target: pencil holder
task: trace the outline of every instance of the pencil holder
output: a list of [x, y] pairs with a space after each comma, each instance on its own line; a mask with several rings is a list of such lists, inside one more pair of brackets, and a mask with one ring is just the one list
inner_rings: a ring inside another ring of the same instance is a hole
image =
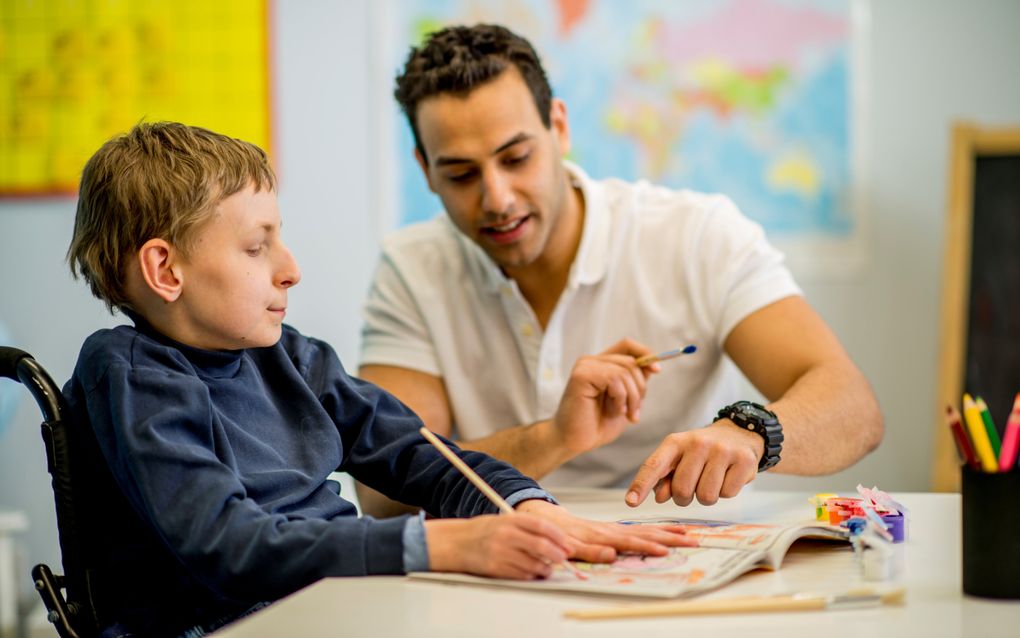
[[998, 599], [1020, 599], [1020, 505], [1020, 472], [985, 473], [964, 467], [962, 471], [962, 534], [963, 590], [965, 594]]

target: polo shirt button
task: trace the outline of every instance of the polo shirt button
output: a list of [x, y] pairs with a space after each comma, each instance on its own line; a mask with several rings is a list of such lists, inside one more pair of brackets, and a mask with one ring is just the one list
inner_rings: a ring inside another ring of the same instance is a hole
[[533, 333], [533, 327], [529, 324], [522, 324], [521, 329], [521, 334], [526, 337], [530, 337]]
[[545, 368], [543, 371], [543, 376], [544, 380], [548, 381], [552, 379], [553, 377], [553, 371], [549, 368]]

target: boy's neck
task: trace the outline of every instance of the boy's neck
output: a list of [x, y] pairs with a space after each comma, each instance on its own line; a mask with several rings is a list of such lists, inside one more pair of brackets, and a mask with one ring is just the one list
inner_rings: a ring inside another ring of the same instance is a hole
[[122, 308], [123, 313], [134, 322], [136, 329], [168, 345], [204, 352], [227, 352], [223, 350], [207, 348], [197, 343], [180, 329], [184, 323], [177, 315], [180, 307], [178, 302], [167, 302], [151, 291], [145, 283], [139, 269], [128, 269], [126, 280], [130, 308]]

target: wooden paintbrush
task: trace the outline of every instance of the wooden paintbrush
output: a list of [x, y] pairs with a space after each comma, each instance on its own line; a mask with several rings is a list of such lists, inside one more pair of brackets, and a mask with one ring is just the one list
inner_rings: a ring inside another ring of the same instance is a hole
[[588, 620], [685, 615], [752, 613], [847, 609], [869, 607], [885, 604], [902, 604], [905, 597], [905, 588], [898, 588], [881, 593], [868, 589], [850, 591], [839, 594], [805, 594], [745, 597], [724, 599], [672, 601], [647, 603], [602, 608], [569, 610], [564, 613], [564, 617]]

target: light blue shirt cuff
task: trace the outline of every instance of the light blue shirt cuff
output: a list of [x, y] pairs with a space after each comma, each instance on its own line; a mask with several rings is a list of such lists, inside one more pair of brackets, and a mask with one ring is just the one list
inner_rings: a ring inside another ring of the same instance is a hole
[[508, 504], [513, 507], [525, 500], [534, 499], [544, 500], [557, 505], [559, 504], [550, 493], [538, 488], [527, 488], [516, 492], [505, 499]]
[[429, 571], [429, 564], [427, 546], [424, 526], [425, 512], [420, 510], [418, 515], [409, 517], [402, 532], [404, 569], [406, 573], [417, 571]]

